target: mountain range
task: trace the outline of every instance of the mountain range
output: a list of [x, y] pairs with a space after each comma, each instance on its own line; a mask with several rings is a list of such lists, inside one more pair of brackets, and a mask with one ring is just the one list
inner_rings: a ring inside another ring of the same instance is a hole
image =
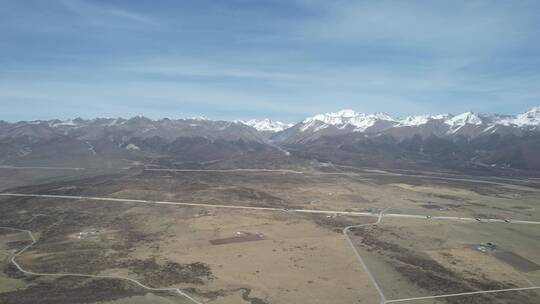
[[515, 116], [476, 113], [425, 115], [396, 118], [384, 113], [367, 114], [349, 110], [314, 115], [294, 124], [271, 120], [223, 121], [201, 118], [153, 120], [139, 115], [130, 119], [114, 118], [22, 121], [13, 123], [0, 121], [0, 165], [52, 165], [107, 166], [140, 164], [162, 166], [180, 166], [207, 165], [233, 160], [240, 164], [252, 163], [277, 165], [290, 163], [292, 159], [297, 160], [327, 162], [348, 165], [411, 168], [435, 167], [457, 170], [479, 169], [490, 170], [527, 170], [533, 172], [540, 169], [540, 106]]
[[416, 135], [427, 137], [431, 136], [444, 137], [464, 136], [471, 138], [485, 134], [509, 134], [522, 135], [523, 132], [540, 130], [540, 107], [536, 107], [527, 112], [514, 116], [493, 114], [489, 115], [470, 112], [463, 113], [458, 115], [446, 114], [410, 116], [403, 119], [394, 118], [384, 113], [365, 114], [356, 112], [352, 110], [342, 110], [338, 112], [321, 114], [310, 117], [288, 129], [278, 136], [280, 141], [289, 142], [304, 142], [313, 140], [323, 136], [352, 133], [377, 134], [390, 134], [400, 140]]

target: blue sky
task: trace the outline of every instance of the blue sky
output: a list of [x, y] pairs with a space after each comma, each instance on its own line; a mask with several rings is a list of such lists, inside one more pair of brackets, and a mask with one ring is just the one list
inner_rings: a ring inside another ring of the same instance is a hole
[[469, 111], [516, 114], [540, 104], [540, 1], [390, 1], [300, 0], [278, 1], [252, 0], [192, 1], [177, 0], [147, 1], [89, 0], [36, 1], [3, 0], [0, 5], [0, 119], [11, 121], [19, 120], [82, 117], [127, 117], [142, 114], [153, 118], [203, 116], [220, 119], [272, 118], [294, 122], [312, 114], [350, 108], [363, 112], [385, 112], [397, 116], [416, 114]]

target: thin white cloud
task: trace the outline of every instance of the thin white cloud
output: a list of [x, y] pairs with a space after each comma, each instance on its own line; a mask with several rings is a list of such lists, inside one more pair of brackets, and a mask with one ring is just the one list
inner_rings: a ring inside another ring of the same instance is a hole
[[306, 7], [318, 7], [325, 10], [321, 17], [313, 20], [300, 27], [301, 37], [351, 44], [386, 46], [392, 48], [412, 48], [449, 53], [461, 52], [470, 53], [487, 52], [501, 46], [509, 45], [528, 38], [529, 27], [533, 24], [530, 16], [523, 14], [523, 10], [509, 2], [498, 2], [496, 6], [490, 1], [447, 2], [405, 1], [309, 1]]
[[[249, 10], [237, 10], [234, 3], [227, 9], [199, 10], [178, 1], [174, 14], [155, 8], [152, 16], [127, 2], [120, 6], [105, 1], [65, 0], [62, 9], [55, 8], [55, 19], [37, 9], [22, 5], [26, 18], [12, 18], [10, 30], [23, 28], [41, 39], [18, 40], [20, 55], [16, 51], [6, 52], [4, 58], [18, 57], [20, 62], [0, 68], [0, 103], [11, 112], [29, 113], [25, 101], [37, 103], [41, 100], [50, 104], [49, 110], [88, 108], [94, 113], [116, 111], [116, 115], [125, 116], [134, 111], [166, 116], [177, 108], [205, 113], [214, 109], [227, 114], [221, 118], [240, 118], [234, 112], [281, 113], [288, 119], [347, 107], [367, 112], [384, 111], [400, 116], [428, 112], [458, 112], [462, 110], [492, 111], [514, 109], [518, 112], [540, 101], [540, 77], [536, 52], [539, 39], [526, 39], [538, 34], [538, 27], [530, 27], [532, 10], [510, 4], [479, 1], [442, 2], [414, 1], [301, 1], [306, 10], [277, 17], [255, 6]], [[53, 23], [54, 27], [44, 35], [35, 28], [42, 29]], [[157, 25], [160, 32], [137, 30]], [[6, 37], [27, 37], [16, 32]], [[60, 36], [54, 29], [61, 28]]]
[[84, 0], [63, 0], [63, 4], [67, 8], [81, 17], [86, 24], [97, 26], [120, 27], [128, 27], [136, 25], [156, 25], [156, 22], [151, 18], [142, 14], [123, 9], [110, 6], [100, 5]]
[[243, 66], [209, 62], [205, 63], [194, 60], [168, 60], [170, 61], [153, 62], [155, 61], [131, 63], [114, 67], [115, 70], [131, 73], [140, 74], [152, 74], [157, 76], [170, 77], [200, 77], [219, 78], [260, 79], [277, 80], [288, 81], [297, 80], [303, 76], [288, 71], [270, 70], [262, 68], [251, 68]]

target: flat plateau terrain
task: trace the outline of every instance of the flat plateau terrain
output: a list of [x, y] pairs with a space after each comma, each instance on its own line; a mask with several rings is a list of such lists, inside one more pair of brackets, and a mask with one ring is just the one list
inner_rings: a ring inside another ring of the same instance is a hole
[[[393, 219], [387, 218], [380, 225], [357, 228], [351, 234], [357, 248], [382, 288], [387, 299], [396, 299], [488, 290], [505, 289], [540, 285], [540, 265], [531, 261], [540, 261], [540, 228], [524, 225], [518, 226], [499, 223], [451, 223], [435, 221]], [[498, 299], [508, 301], [510, 294], [475, 296], [475, 303], [493, 303]], [[515, 298], [517, 303], [535, 303], [539, 299], [534, 295], [529, 297], [524, 293], [518, 297], [512, 295], [510, 299]], [[480, 244], [493, 243], [497, 249], [483, 251]], [[465, 300], [458, 297], [447, 299], [449, 303], [469, 303]], [[501, 253], [510, 253], [513, 259], [500, 258]], [[521, 261], [528, 261], [527, 265], [520, 265]]]
[[[453, 294], [540, 286], [540, 224], [540, 188], [534, 181], [490, 179], [476, 180], [469, 176], [454, 176], [395, 174], [382, 171], [355, 170], [338, 172], [240, 171], [57, 170], [0, 168], [1, 192], [14, 195], [0, 195], [0, 226], [19, 230], [0, 228], [0, 303], [170, 303], [237, 303], [260, 304], [289, 303], [376, 303], [400, 301], [407, 303], [540, 303], [540, 289], [535, 289], [444, 297]], [[34, 274], [23, 274], [10, 259], [17, 253], [16, 261], [21, 268]], [[36, 240], [33, 245], [29, 231]]]

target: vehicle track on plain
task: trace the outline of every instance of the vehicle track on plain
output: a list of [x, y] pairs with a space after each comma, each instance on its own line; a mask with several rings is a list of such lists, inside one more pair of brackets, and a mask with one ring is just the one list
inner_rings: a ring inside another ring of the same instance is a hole
[[[46, 198], [60, 199], [81, 200], [102, 201], [122, 203], [140, 203], [145, 204], [168, 205], [188, 206], [214, 208], [235, 209], [240, 209], [264, 211], [304, 213], [332, 215], [361, 216], [378, 217], [378, 213], [334, 210], [298, 209], [290, 209], [270, 207], [261, 207], [234, 205], [227, 205], [179, 202], [168, 201], [148, 200], [121, 198], [100, 197], [88, 196], [63, 195], [45, 194], [19, 193], [9, 193], [1, 192], [0, 196], [11, 197], [23, 197]], [[540, 221], [535, 221], [508, 219], [482, 218], [442, 216], [430, 216], [414, 214], [388, 213], [384, 217], [412, 219], [437, 220], [449, 220], [474, 222], [493, 223], [522, 224], [540, 225]]]
[[357, 225], [348, 226], [343, 229], [343, 233], [347, 241], [364, 270], [367, 274], [370, 280], [377, 291], [379, 295], [380, 299], [380, 303], [382, 304], [386, 303], [386, 298], [381, 288], [377, 282], [364, 261], [355, 246], [352, 240], [349, 236], [350, 230], [354, 228], [359, 228], [369, 226], [374, 226], [379, 224], [382, 220], [384, 212], [388, 210], [388, 207], [380, 212], [377, 218], [376, 222], [372, 223]]

